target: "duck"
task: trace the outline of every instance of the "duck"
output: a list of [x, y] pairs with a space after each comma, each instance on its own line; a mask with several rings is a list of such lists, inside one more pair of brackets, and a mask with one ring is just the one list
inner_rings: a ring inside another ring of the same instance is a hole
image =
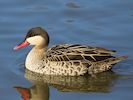
[[31, 45], [33, 46], [31, 50], [27, 55], [25, 62], [25, 65], [26, 69], [36, 73], [50, 75], [72, 76], [78, 76], [87, 74], [92, 75], [103, 72], [111, 70], [114, 65], [120, 61], [121, 61], [127, 58], [127, 56], [120, 56], [116, 57], [111, 55], [117, 51], [113, 50], [110, 50], [105, 48], [92, 46], [77, 44], [59, 44], [55, 45], [50, 48], [48, 47], [49, 41], [49, 36], [46, 30], [41, 27], [33, 27], [35, 28], [31, 28], [27, 33], [23, 42], [22, 42], [18, 45], [14, 47], [14, 50], [18, 50], [29, 45]]

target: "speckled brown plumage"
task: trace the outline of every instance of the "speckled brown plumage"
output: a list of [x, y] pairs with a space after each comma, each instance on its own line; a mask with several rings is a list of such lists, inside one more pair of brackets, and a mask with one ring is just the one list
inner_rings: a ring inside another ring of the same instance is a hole
[[[74, 44], [64, 44], [62, 45], [58, 45], [51, 47], [53, 48], [48, 49], [47, 53], [46, 58], [50, 66], [51, 63], [55, 63], [56, 66], [60, 67], [56, 73], [54, 70], [50, 71], [54, 74], [59, 75], [70, 75], [74, 76], [81, 75], [86, 74], [84, 73], [93, 74], [103, 72], [111, 69], [112, 68], [112, 64], [114, 64], [119, 61], [123, 59], [125, 59], [125, 57], [120, 57], [116, 58], [111, 55], [112, 54], [116, 52], [117, 51], [105, 49], [104, 48], [88, 46], [84, 45]], [[112, 61], [113, 60], [115, 61]]]

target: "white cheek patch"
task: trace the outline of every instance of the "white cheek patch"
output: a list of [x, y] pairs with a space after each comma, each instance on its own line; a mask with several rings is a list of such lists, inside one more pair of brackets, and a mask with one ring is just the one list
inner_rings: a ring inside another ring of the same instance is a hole
[[34, 37], [27, 38], [26, 41], [27, 41], [31, 44], [29, 45], [42, 45], [44, 42], [44, 38], [41, 36], [32, 36]]

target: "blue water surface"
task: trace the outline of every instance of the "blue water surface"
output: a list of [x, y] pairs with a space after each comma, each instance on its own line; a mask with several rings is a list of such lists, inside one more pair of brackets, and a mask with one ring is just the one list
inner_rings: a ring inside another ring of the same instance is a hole
[[[18, 86], [26, 88], [29, 88], [33, 86], [32, 82], [31, 82], [25, 78], [24, 63], [25, 58], [27, 53], [30, 49], [30, 47], [25, 48], [19, 51], [13, 51], [13, 47], [23, 40], [27, 32], [30, 28], [39, 26], [45, 28], [48, 32], [50, 36], [50, 46], [55, 44], [70, 43], [77, 43], [89, 45], [98, 46], [104, 47], [110, 49], [114, 49], [118, 51], [117, 55], [128, 55], [129, 57], [128, 59], [121, 62], [114, 66], [113, 71], [119, 76], [114, 80], [110, 80], [111, 84], [108, 86], [110, 91], [106, 92], [94, 91], [86, 92], [62, 92], [58, 90], [54, 87], [50, 85], [49, 92], [50, 95], [49, 100], [110, 100], [133, 100], [133, 39], [133, 0], [33, 0], [1, 0], [0, 3], [0, 100], [23, 100], [20, 93], [13, 87]], [[34, 100], [48, 100], [43, 98], [41, 99], [40, 98]], [[106, 84], [102, 84], [103, 86]]]

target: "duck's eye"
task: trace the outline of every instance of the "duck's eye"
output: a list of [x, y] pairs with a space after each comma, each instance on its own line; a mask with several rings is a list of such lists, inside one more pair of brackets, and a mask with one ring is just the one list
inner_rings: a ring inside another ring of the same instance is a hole
[[36, 34], [31, 35], [34, 36], [36, 36]]
[[26, 37], [27, 38], [32, 37], [32, 35], [31, 34], [27, 34]]

